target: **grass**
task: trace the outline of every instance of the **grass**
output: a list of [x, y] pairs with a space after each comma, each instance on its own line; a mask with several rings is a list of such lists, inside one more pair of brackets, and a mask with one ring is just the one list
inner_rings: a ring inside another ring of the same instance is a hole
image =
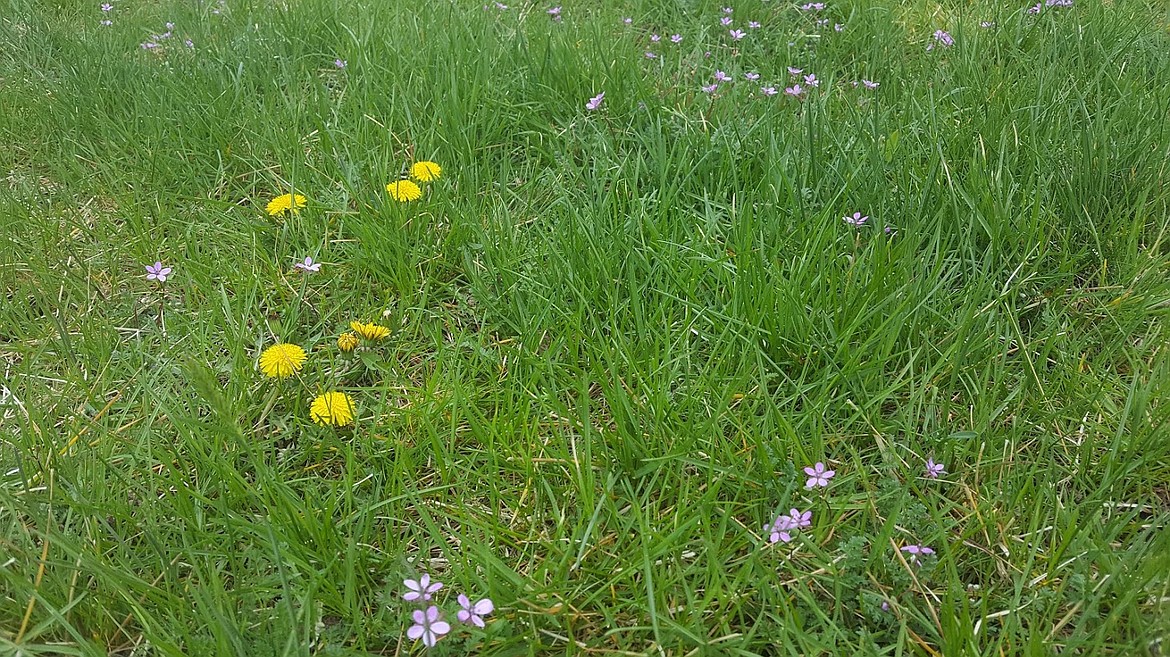
[[[97, 2], [8, 0], [0, 17], [0, 286], [0, 465], [0, 653], [26, 655], [347, 655], [414, 653], [402, 580], [430, 572], [450, 617], [457, 591], [496, 601], [486, 629], [456, 629], [435, 654], [858, 655], [1164, 655], [1170, 648], [1170, 481], [1168, 317], [1170, 310], [1170, 68], [1166, 9], [1152, 2], [1079, 3], [1039, 13], [988, 2], [837, 2], [821, 12], [840, 32], [779, 1], [736, 0], [734, 20], [764, 24], [732, 45], [713, 2], [645, 0], [565, 4], [563, 22], [550, 21], [545, 5], [339, 0], [116, 3], [106, 27]], [[300, 377], [274, 382], [258, 372], [258, 352], [279, 340], [304, 345], [310, 357]], [[308, 405], [320, 390], [345, 390], [359, 407], [352, 430], [314, 426]], [[382, 188], [422, 158], [444, 166], [419, 203], [394, 204]], [[351, 320], [383, 322], [393, 335], [346, 358], [335, 341]], [[812, 523], [790, 543], [769, 544], [763, 526], [790, 507], [812, 510]], [[790, 86], [789, 65], [823, 80], [802, 99], [760, 95], [759, 83]], [[266, 202], [292, 190], [310, 199], [300, 214], [269, 219]], [[805, 490], [802, 468], [822, 460], [838, 472], [827, 489]], [[145, 280], [143, 266], [161, 259], [176, 270], [163, 286]], [[918, 542], [938, 552], [915, 567], [898, 548]], [[717, 68], [737, 78], [711, 95], [699, 91]], [[139, 46], [171, 20], [175, 34], [153, 52]], [[954, 34], [955, 46], [924, 49], [937, 28]], [[325, 266], [307, 277], [290, 266], [308, 254]], [[649, 44], [649, 32], [684, 35], [682, 44]], [[937, 481], [922, 475], [930, 456], [948, 468]], [[840, 220], [858, 209], [871, 219], [858, 230]], [[603, 90], [604, 105], [587, 113], [584, 102]]]

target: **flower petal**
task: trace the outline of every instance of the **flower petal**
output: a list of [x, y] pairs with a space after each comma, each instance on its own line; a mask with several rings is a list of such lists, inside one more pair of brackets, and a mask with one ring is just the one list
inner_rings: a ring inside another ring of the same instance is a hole
[[436, 634], [441, 636], [450, 632], [451, 628], [450, 624], [445, 621], [440, 620], [430, 625], [430, 630]]
[[473, 609], [474, 613], [480, 615], [485, 615], [491, 613], [494, 609], [494, 604], [492, 600], [484, 598], [476, 603]]
[[412, 640], [417, 640], [424, 634], [425, 628], [421, 625], [412, 625], [407, 631], [407, 637]]

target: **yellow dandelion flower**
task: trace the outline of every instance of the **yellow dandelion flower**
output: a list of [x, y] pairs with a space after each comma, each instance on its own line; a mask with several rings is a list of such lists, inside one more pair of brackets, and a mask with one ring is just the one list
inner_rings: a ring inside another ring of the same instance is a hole
[[360, 340], [358, 336], [351, 332], [345, 332], [338, 337], [337, 344], [340, 350], [347, 353], [352, 351], [360, 344]]
[[395, 201], [402, 202], [407, 202], [416, 200], [420, 198], [422, 194], [421, 188], [415, 182], [408, 180], [400, 180], [386, 184], [386, 190]]
[[353, 422], [355, 409], [353, 401], [347, 394], [338, 392], [325, 392], [314, 399], [311, 405], [310, 414], [313, 421], [318, 424], [329, 426], [346, 426]]
[[364, 324], [360, 322], [354, 321], [349, 325], [352, 330], [364, 339], [372, 341], [379, 340], [388, 336], [391, 332], [388, 328], [372, 323]]
[[290, 210], [295, 214], [306, 205], [306, 197], [299, 194], [285, 194], [272, 199], [267, 206], [267, 213], [271, 216], [281, 215]]
[[259, 361], [260, 368], [266, 376], [274, 378], [285, 378], [301, 370], [306, 358], [306, 352], [299, 345], [284, 343], [280, 343], [268, 348], [262, 352]]
[[410, 173], [411, 177], [422, 182], [430, 182], [441, 177], [442, 171], [441, 166], [434, 162], [428, 161], [420, 161], [411, 166]]

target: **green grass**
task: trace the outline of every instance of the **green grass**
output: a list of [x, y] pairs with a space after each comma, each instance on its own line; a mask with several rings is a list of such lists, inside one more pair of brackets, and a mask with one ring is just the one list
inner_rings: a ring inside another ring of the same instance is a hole
[[[546, 5], [334, 0], [190, 2], [118, 0], [107, 28], [98, 2], [7, 0], [0, 7], [0, 383], [0, 655], [352, 655], [414, 653], [402, 580], [426, 572], [447, 583], [439, 597], [451, 617], [457, 591], [497, 602], [485, 631], [457, 628], [435, 654], [842, 655], [1164, 655], [1170, 653], [1170, 355], [1170, 186], [1170, 30], [1161, 3], [1119, 0], [1025, 14], [1026, 4], [833, 1], [821, 15], [847, 26], [839, 33], [778, 0], [566, 2], [563, 23], [549, 21]], [[417, 159], [437, 160], [445, 170], [419, 203], [393, 204], [382, 189]], [[279, 340], [303, 345], [311, 354], [298, 380], [266, 380], [256, 367], [259, 351]], [[351, 431], [315, 426], [308, 416], [313, 395], [333, 388], [353, 395], [360, 413]], [[381, 321], [395, 332], [349, 359], [335, 345], [351, 320]], [[783, 89], [793, 65], [824, 80], [805, 100], [761, 96], [744, 71]], [[792, 506], [813, 511], [812, 522], [791, 544], [770, 545], [761, 527]], [[764, 25], [732, 48], [718, 20], [723, 3]], [[270, 220], [264, 204], [291, 189], [310, 198], [300, 215]], [[805, 491], [802, 468], [821, 460], [838, 471], [829, 489]], [[145, 281], [143, 266], [160, 259], [176, 269], [164, 286]], [[916, 542], [938, 555], [913, 568], [897, 549]], [[169, 20], [177, 25], [158, 53], [138, 47]], [[738, 78], [711, 97], [699, 90], [719, 68]], [[934, 29], [950, 30], [956, 46], [925, 51]], [[307, 278], [291, 268], [307, 254], [326, 264]], [[923, 477], [926, 457], [947, 464], [941, 480]], [[840, 220], [858, 209], [872, 218], [860, 231]], [[603, 108], [587, 113], [584, 102], [603, 90]], [[876, 92], [851, 87], [863, 77], [881, 82]]]

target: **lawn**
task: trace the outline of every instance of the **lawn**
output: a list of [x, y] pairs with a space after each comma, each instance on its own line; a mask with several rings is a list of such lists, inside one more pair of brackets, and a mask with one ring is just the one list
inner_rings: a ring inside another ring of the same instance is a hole
[[1157, 0], [968, 1], [566, 0], [563, 5], [474, 0], [3, 0], [0, 20], [0, 655], [172, 656], [355, 655], [1168, 655], [1170, 647], [1170, 11]]

